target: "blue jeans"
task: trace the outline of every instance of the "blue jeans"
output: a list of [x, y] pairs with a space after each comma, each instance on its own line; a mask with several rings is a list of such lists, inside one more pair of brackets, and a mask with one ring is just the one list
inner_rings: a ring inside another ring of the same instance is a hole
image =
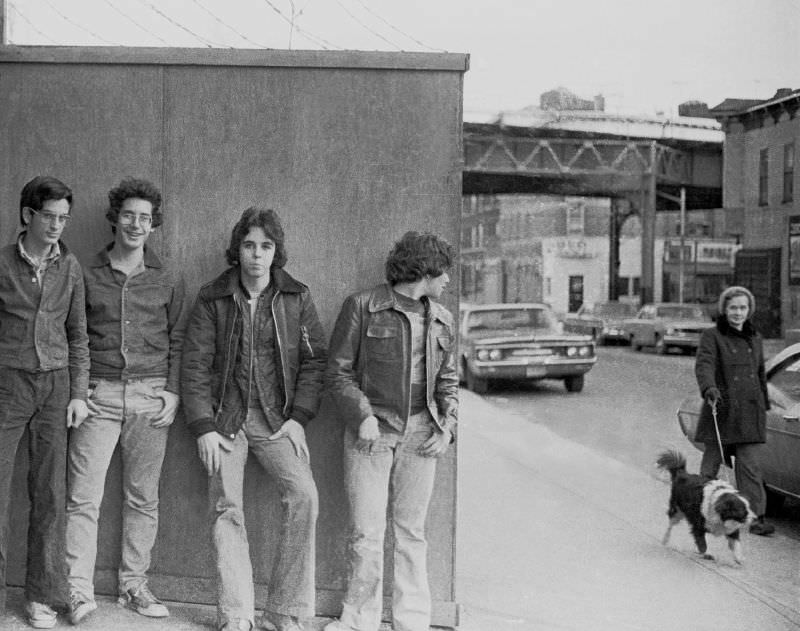
[[66, 568], [63, 561], [65, 482], [67, 440], [66, 411], [69, 400], [69, 377], [68, 368], [35, 373], [0, 366], [0, 612], [5, 609], [8, 538], [8, 521], [12, 478], [18, 446], [27, 427], [29, 433], [28, 448], [29, 460], [27, 482], [30, 507], [27, 540], [27, 568], [25, 584], [25, 596], [27, 600], [51, 604], [67, 603]]
[[315, 599], [315, 535], [318, 510], [318, 495], [309, 463], [296, 455], [291, 442], [285, 437], [270, 442], [266, 439], [273, 434], [261, 410], [250, 409], [243, 427], [225, 449], [221, 449], [221, 464], [218, 473], [209, 478], [209, 506], [211, 514], [218, 601], [218, 623], [220, 627], [230, 621], [238, 619], [254, 622], [255, 607], [252, 567], [244, 519], [243, 498], [244, 473], [248, 450], [252, 451], [260, 465], [277, 484], [281, 500], [282, 514], [279, 542], [269, 582], [266, 609], [273, 612], [302, 618], [313, 615]]
[[158, 528], [159, 481], [167, 443], [169, 427], [153, 428], [150, 421], [163, 407], [163, 400], [158, 396], [166, 382], [162, 377], [124, 382], [98, 380], [90, 400], [101, 409], [99, 414], [90, 416], [70, 434], [68, 475], [69, 487], [67, 506], [67, 539], [66, 552], [70, 589], [90, 601], [94, 598], [93, 582], [97, 551], [98, 518], [104, 491], [106, 475], [115, 447], [119, 442], [122, 465], [123, 503], [121, 562], [118, 573], [120, 593], [137, 587], [145, 581]]
[[387, 506], [391, 506], [391, 525], [394, 536], [394, 573], [392, 591], [392, 621], [394, 631], [429, 631], [431, 603], [427, 573], [427, 542], [425, 536], [425, 522], [434, 482], [437, 458], [418, 455], [418, 448], [437, 430], [428, 410], [409, 417], [403, 434], [381, 428], [381, 437], [370, 446], [362, 446], [350, 428], [345, 431], [344, 456], [344, 480], [350, 511], [351, 529], [348, 579], [341, 620], [345, 624], [359, 631], [377, 631], [381, 620], [383, 589], [384, 534], [386, 529]]
[[[764, 445], [760, 443], [745, 443], [747, 444], [728, 445], [724, 446], [726, 454], [734, 455], [734, 470], [737, 489], [749, 500], [751, 508], [758, 517], [763, 517], [766, 509], [766, 495], [763, 484], [763, 480], [758, 461], [758, 451], [762, 449]], [[707, 477], [716, 478], [722, 461], [718, 445], [714, 444], [706, 444], [701, 461], [700, 474]]]

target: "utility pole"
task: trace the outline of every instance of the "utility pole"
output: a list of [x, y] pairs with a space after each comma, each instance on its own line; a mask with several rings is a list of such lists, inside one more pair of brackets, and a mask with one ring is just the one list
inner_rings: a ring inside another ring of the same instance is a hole
[[8, 41], [7, 32], [7, 26], [8, 22], [7, 15], [7, 4], [6, 0], [0, 0], [0, 46], [6, 45]]
[[684, 304], [684, 288], [685, 278], [684, 259], [685, 237], [686, 215], [686, 194], [685, 187], [681, 187], [680, 192], [680, 227], [679, 272], [679, 303]]

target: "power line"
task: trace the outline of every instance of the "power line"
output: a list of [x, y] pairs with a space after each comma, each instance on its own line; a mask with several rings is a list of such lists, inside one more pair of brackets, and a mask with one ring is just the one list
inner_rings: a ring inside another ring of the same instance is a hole
[[295, 25], [293, 20], [289, 18], [277, 7], [269, 0], [264, 0], [265, 3], [285, 21], [290, 25], [290, 27], [305, 37], [310, 41], [327, 50], [329, 46], [333, 48], [341, 49], [341, 47], [336, 45], [301, 28]]
[[63, 13], [48, 0], [43, 1], [57, 14], [68, 23], [72, 24], [90, 35], [100, 41], [107, 44], [115, 46], [119, 44], [106, 39], [98, 35], [92, 31], [73, 20]]
[[37, 33], [52, 44], [57, 45], [57, 42], [41, 31], [37, 27], [33, 22], [16, 7], [14, 3], [9, 2], [8, 6], [14, 10], [16, 14], [20, 17]]
[[373, 10], [361, 0], [356, 1], [368, 12], [383, 22], [393, 30], [403, 36], [404, 36], [422, 47], [435, 52], [447, 52], [443, 49], [435, 48], [427, 45], [405, 32], [395, 26]]
[[209, 40], [195, 33], [183, 25], [174, 20], [151, 3], [145, 0], [141, 0], [145, 5], [169, 22], [187, 33], [210, 48], [215, 46], [215, 44]]
[[108, 5], [121, 15], [127, 19], [145, 33], [157, 39], [162, 43], [169, 46], [169, 43], [165, 40], [142, 25], [138, 22], [132, 17], [128, 14], [124, 12], [115, 5], [109, 0], [104, 0]]
[[367, 25], [358, 18], [338, 0], [335, 0], [338, 5], [357, 23], [365, 29], [374, 35], [390, 45], [393, 46], [399, 50], [402, 50], [402, 47], [391, 41]]
[[247, 42], [257, 47], [264, 48], [268, 48], [267, 46], [258, 43], [251, 40], [221, 19], [215, 14], [197, 0], [192, 0], [195, 4], [203, 10], [221, 25], [225, 27]]

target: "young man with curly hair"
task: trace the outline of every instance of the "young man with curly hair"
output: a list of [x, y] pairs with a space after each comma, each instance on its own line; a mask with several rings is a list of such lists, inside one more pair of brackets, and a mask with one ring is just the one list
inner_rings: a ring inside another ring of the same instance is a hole
[[108, 193], [109, 208], [106, 214], [115, 239], [85, 266], [86, 308], [91, 363], [87, 419], [72, 430], [69, 451], [66, 553], [71, 594], [70, 621], [76, 625], [95, 609], [93, 580], [97, 550], [98, 520], [107, 471], [117, 443], [120, 447], [123, 477], [122, 546], [118, 577], [119, 603], [147, 617], [166, 617], [170, 612], [149, 590], [147, 576], [158, 527], [159, 483], [169, 429], [178, 408], [180, 358], [186, 309], [184, 280], [178, 272], [167, 267], [146, 245], [149, 237], [163, 222], [160, 191], [148, 180], [127, 178]]
[[346, 426], [344, 438], [344, 479], [351, 524], [347, 586], [341, 617], [327, 626], [326, 631], [378, 631], [382, 609], [384, 536], [388, 506], [394, 538], [394, 567], [391, 627], [397, 631], [429, 631], [431, 608], [426, 561], [425, 521], [434, 483], [437, 459], [449, 448], [457, 420], [458, 384], [455, 363], [455, 335], [452, 315], [437, 302], [450, 279], [447, 270], [453, 265], [453, 249], [445, 240], [428, 233], [407, 232], [394, 246], [385, 264], [387, 283], [349, 296], [343, 304], [332, 335], [325, 383]]
[[253, 207], [245, 210], [232, 232], [226, 259], [231, 267], [201, 289], [189, 320], [182, 362], [181, 390], [188, 427], [197, 439], [198, 453], [207, 473], [217, 589], [218, 628], [227, 631], [249, 631], [255, 624], [253, 575], [244, 518], [243, 496], [244, 470], [249, 451], [277, 485], [281, 503], [281, 522], [277, 554], [273, 564], [264, 611], [258, 627], [276, 631], [301, 631], [300, 619], [313, 615], [315, 598], [315, 531], [318, 508], [317, 490], [312, 475], [304, 428], [317, 411], [326, 357], [325, 337], [308, 288], [285, 272], [286, 255], [283, 230], [276, 212]]
[[39, 175], [27, 183], [21, 193], [19, 218], [24, 230], [12, 244], [0, 249], [0, 612], [4, 611], [6, 602], [6, 565], [8, 557], [8, 516], [16, 452], [27, 428], [29, 463], [27, 483], [30, 503], [27, 540], [27, 568], [25, 580], [25, 615], [34, 628], [52, 628], [56, 623], [56, 613], [52, 606], [61, 606], [67, 601], [66, 574], [63, 559], [65, 476], [68, 426], [80, 424], [87, 415], [86, 394], [89, 377], [89, 362], [84, 305], [84, 286], [79, 262], [59, 238], [71, 216], [73, 193], [60, 179]]

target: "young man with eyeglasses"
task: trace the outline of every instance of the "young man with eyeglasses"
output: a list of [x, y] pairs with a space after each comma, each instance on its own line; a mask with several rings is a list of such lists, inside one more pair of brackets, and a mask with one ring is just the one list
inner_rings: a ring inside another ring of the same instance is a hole
[[27, 542], [27, 569], [25, 583], [25, 615], [34, 628], [52, 628], [56, 623], [56, 613], [53, 608], [67, 602], [66, 569], [63, 561], [65, 482], [68, 426], [79, 425], [87, 415], [86, 396], [89, 377], [89, 356], [84, 305], [84, 286], [80, 264], [59, 238], [70, 217], [73, 193], [62, 181], [48, 176], [37, 176], [26, 184], [21, 193], [19, 221], [25, 229], [12, 244], [0, 249], [0, 612], [4, 611], [6, 598], [6, 565], [8, 557], [8, 520], [12, 478], [18, 446], [27, 428], [29, 461], [27, 481], [30, 506]]
[[122, 547], [118, 577], [119, 603], [142, 615], [156, 618], [169, 616], [167, 608], [149, 590], [147, 576], [158, 527], [158, 487], [169, 431], [178, 407], [180, 357], [185, 317], [185, 286], [180, 274], [164, 265], [146, 245], [150, 234], [163, 223], [160, 191], [148, 180], [127, 178], [108, 193], [110, 207], [106, 214], [114, 235], [114, 240], [84, 267], [87, 324], [91, 362], [87, 419], [72, 430], [69, 449], [66, 558], [69, 570], [70, 620], [75, 625], [96, 609], [93, 581], [97, 550], [98, 519], [108, 466], [117, 443], [120, 447], [123, 476]]

